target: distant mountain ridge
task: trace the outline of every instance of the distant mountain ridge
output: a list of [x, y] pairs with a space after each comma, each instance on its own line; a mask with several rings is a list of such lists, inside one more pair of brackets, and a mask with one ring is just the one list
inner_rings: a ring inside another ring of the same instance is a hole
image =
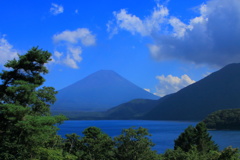
[[160, 98], [152, 94], [137, 86], [131, 82], [127, 80], [115, 72], [110, 70], [100, 70], [73, 84], [59, 91], [57, 95], [57, 100], [55, 104], [51, 107], [53, 111], [104, 111], [110, 108], [118, 105], [132, 100], [141, 98], [146, 99], [158, 99]]
[[[74, 119], [136, 119], [159, 120], [202, 120], [209, 114], [213, 112], [218, 110], [240, 108], [240, 63], [236, 63], [234, 64], [230, 64], [200, 80], [197, 82], [186, 87], [175, 93], [166, 96], [159, 99], [157, 98], [154, 100], [146, 100], [149, 99], [155, 99], [153, 98], [142, 99], [136, 98], [132, 98], [136, 100], [125, 101], [117, 105], [114, 105], [103, 112], [81, 112], [79, 115], [76, 111], [75, 114], [71, 113]], [[121, 81], [123, 80], [120, 76], [118, 78], [114, 76], [115, 81]], [[112, 85], [113, 81], [110, 81], [108, 86], [112, 86], [116, 86], [116, 82]], [[98, 85], [102, 86], [100, 80]], [[111, 98], [106, 99], [111, 101]], [[113, 97], [117, 97], [115, 94]], [[116, 87], [119, 88], [124, 88], [122, 87]], [[144, 89], [140, 89], [141, 91]]]
[[120, 119], [121, 120], [138, 119], [146, 113], [153, 109], [158, 103], [158, 100], [140, 99], [136, 99], [119, 105], [110, 109], [104, 113], [104, 118], [107, 119], [116, 120]]
[[201, 120], [205, 118], [209, 114], [215, 111], [225, 109], [240, 108], [240, 63], [234, 63], [226, 66], [218, 71], [213, 73], [199, 81], [173, 94], [167, 98], [161, 98], [155, 108], [154, 108], [143, 117], [143, 119], [162, 120]]

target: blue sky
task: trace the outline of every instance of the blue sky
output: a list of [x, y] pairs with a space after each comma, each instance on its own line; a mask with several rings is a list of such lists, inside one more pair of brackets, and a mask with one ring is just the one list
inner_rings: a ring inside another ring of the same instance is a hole
[[47, 81], [45, 85], [54, 87], [58, 90], [63, 88], [81, 79], [94, 72], [102, 69], [113, 70], [142, 88], [149, 90], [157, 95], [162, 96], [177, 91], [182, 88], [201, 79], [207, 75], [230, 63], [238, 63], [240, 58], [240, 0], [187, 0], [183, 1], [175, 0], [123, 0], [119, 1], [107, 0], [101, 1], [95, 0], [87, 1], [71, 0], [67, 1], [59, 0], [48, 1], [34, 0], [35, 1], [25, 0], [20, 1], [14, 0], [0, 0], [0, 68], [3, 69], [3, 64], [8, 60], [16, 57], [17, 53], [23, 54], [33, 46], [38, 46], [43, 49], [47, 50], [53, 54], [53, 61], [47, 65], [50, 71], [45, 77]]

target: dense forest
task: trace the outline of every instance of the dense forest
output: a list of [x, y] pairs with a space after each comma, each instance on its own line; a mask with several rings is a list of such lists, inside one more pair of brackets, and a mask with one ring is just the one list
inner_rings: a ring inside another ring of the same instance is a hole
[[208, 129], [226, 130], [240, 130], [240, 109], [229, 109], [225, 110], [221, 110], [214, 112], [206, 117], [204, 120], [204, 124], [205, 122]]
[[134, 128], [124, 129], [121, 134], [113, 139], [96, 127], [89, 127], [83, 131], [83, 138], [76, 134], [67, 134], [65, 138], [60, 137], [57, 133], [57, 126], [67, 118], [61, 115], [56, 116], [52, 116], [50, 112], [50, 105], [55, 102], [55, 94], [57, 93], [53, 87], [42, 87], [45, 80], [42, 75], [48, 73], [45, 64], [51, 60], [51, 54], [47, 51], [34, 47], [24, 55], [19, 55], [19, 58], [9, 61], [4, 65], [7, 69], [2, 71], [0, 78], [3, 82], [0, 86], [0, 159], [3, 160], [91, 160], [194, 160], [201, 160], [205, 159], [218, 160], [232, 160], [239, 159], [239, 150], [229, 147], [220, 152], [218, 147], [211, 138], [203, 121], [195, 126], [197, 127], [189, 126], [175, 141], [174, 149], [168, 149], [164, 154], [159, 154], [151, 149], [153, 144], [149, 138], [150, 135], [146, 129], [142, 128]]

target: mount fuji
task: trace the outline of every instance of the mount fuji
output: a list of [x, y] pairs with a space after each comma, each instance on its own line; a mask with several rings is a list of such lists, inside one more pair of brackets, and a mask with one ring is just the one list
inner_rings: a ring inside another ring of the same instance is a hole
[[160, 98], [148, 92], [132, 83], [115, 72], [110, 70], [100, 70], [75, 83], [60, 90], [57, 95], [57, 100], [55, 104], [51, 108], [52, 111], [68, 111], [75, 112], [73, 111], [90, 112], [94, 112], [105, 111], [120, 104], [130, 101], [134, 99], [151, 99], [155, 100]]

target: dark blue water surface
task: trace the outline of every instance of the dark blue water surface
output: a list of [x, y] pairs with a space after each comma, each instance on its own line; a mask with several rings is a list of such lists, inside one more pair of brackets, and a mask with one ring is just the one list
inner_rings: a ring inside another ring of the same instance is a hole
[[[121, 134], [122, 129], [126, 129], [132, 127], [140, 127], [147, 128], [149, 132], [152, 136], [149, 138], [156, 144], [153, 149], [158, 151], [158, 153], [163, 153], [167, 149], [173, 149], [174, 144], [174, 140], [177, 139], [180, 134], [190, 125], [196, 126], [197, 122], [190, 122], [168, 121], [156, 121], [134, 120], [101, 120], [97, 121], [85, 120], [79, 120], [69, 121], [71, 120], [63, 122], [65, 123], [59, 126], [60, 130], [59, 130], [58, 134], [64, 137], [65, 134], [76, 133], [82, 136], [82, 131], [88, 127], [93, 126], [100, 128], [103, 132], [108, 134], [109, 136], [113, 137], [117, 136]], [[212, 136], [213, 140], [220, 146], [220, 149], [230, 146], [236, 147], [240, 147], [240, 131], [209, 131]]]

